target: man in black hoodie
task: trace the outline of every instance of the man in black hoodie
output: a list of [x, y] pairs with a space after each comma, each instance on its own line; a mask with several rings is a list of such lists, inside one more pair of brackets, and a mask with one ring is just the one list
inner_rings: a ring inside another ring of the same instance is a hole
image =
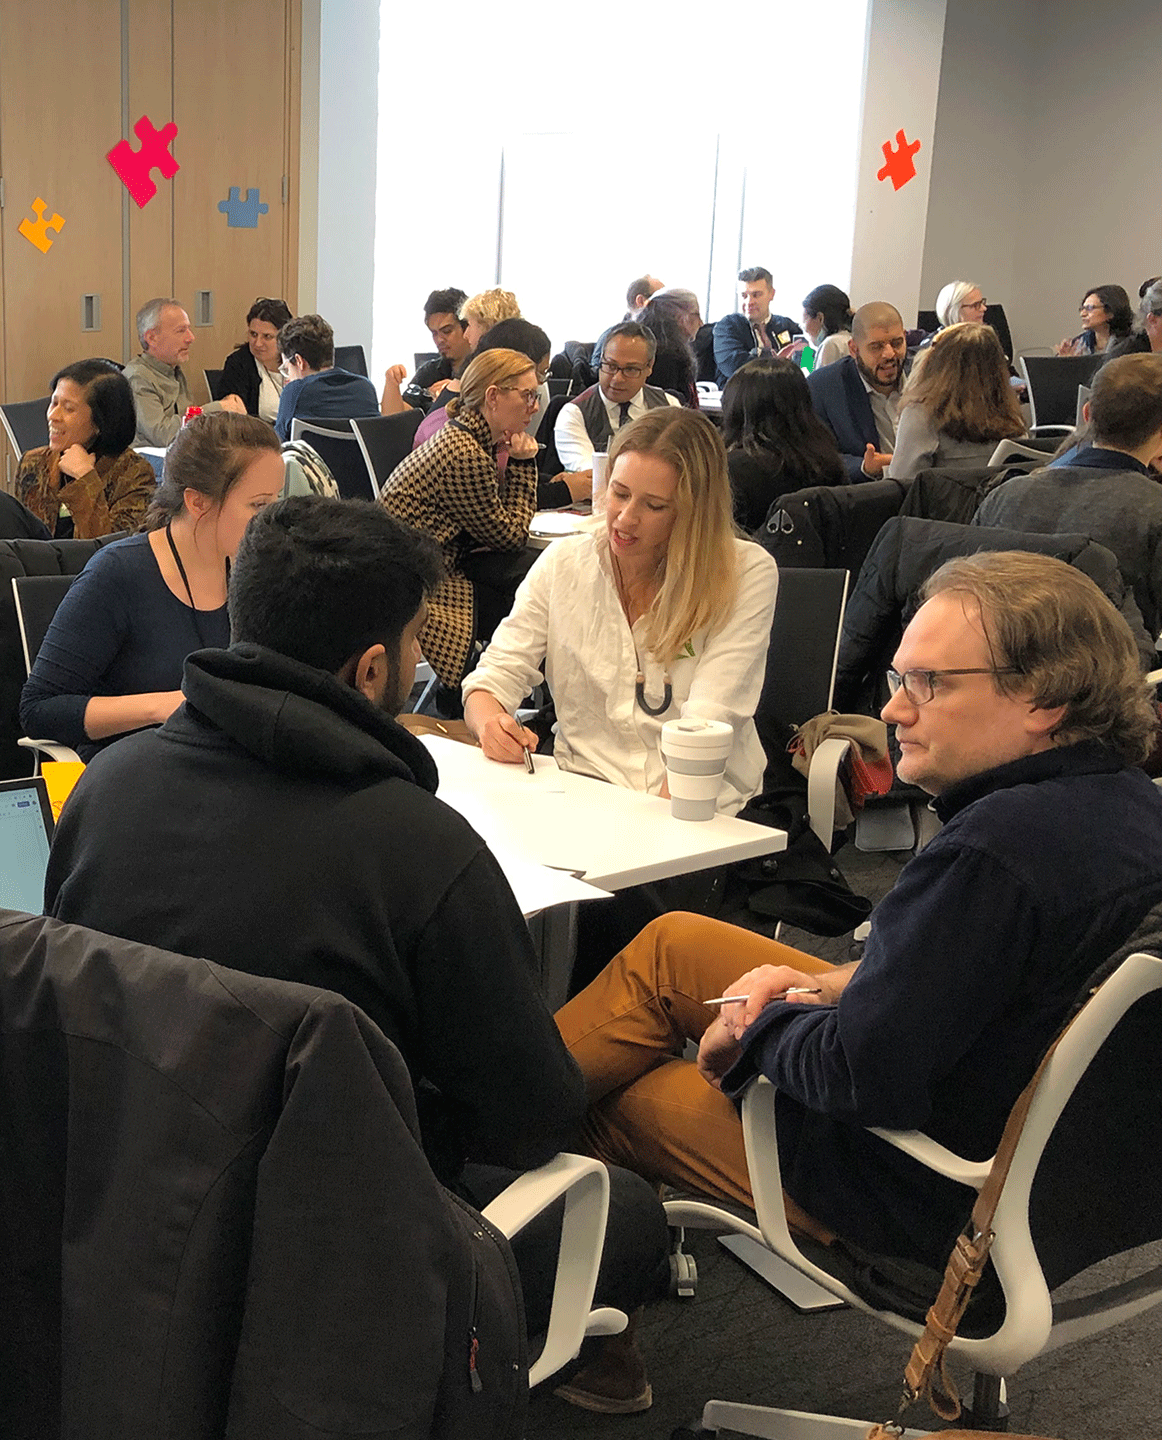
[[[277, 502], [252, 519], [240, 546], [230, 584], [231, 647], [196, 652], [185, 661], [184, 703], [162, 727], [138, 732], [103, 751], [80, 779], [57, 829], [46, 882], [47, 914], [252, 973], [334, 989], [361, 1007], [400, 1049], [415, 1084], [424, 1146], [439, 1180], [482, 1205], [517, 1171], [536, 1167], [573, 1142], [586, 1104], [581, 1078], [537, 989], [535, 958], [525, 923], [497, 861], [468, 822], [436, 798], [437, 767], [423, 744], [394, 721], [412, 687], [429, 594], [441, 576], [435, 543], [365, 502], [299, 497]], [[657, 1199], [626, 1173], [616, 1176], [600, 1294], [603, 1302], [630, 1309], [644, 1298], [665, 1248], [665, 1225]], [[539, 1307], [539, 1283], [522, 1264], [531, 1319]]]

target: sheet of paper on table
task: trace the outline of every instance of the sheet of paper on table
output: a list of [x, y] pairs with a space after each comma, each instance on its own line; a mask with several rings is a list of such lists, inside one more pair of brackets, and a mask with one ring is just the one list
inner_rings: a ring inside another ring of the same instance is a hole
[[[499, 792], [533, 804], [539, 796], [562, 795], [564, 787], [560, 771], [553, 757], [533, 755], [535, 774], [529, 775], [524, 766], [487, 763], [476, 748], [435, 736], [422, 736], [422, 740], [432, 753], [439, 768], [441, 790], [456, 791], [455, 808], [482, 834], [509, 881], [523, 913], [528, 916], [556, 904], [607, 897], [610, 893], [575, 877], [567, 861], [562, 869], [545, 865], [521, 852], [495, 828], [495, 797]], [[523, 804], [514, 814], [525, 814]]]
[[542, 511], [535, 514], [530, 525], [530, 535], [542, 537], [559, 537], [568, 536], [578, 532], [587, 523], [589, 516], [573, 511]]

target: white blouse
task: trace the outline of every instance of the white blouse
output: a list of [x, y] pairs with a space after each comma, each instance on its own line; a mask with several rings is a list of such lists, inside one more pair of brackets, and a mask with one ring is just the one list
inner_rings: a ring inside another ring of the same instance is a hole
[[[740, 577], [734, 610], [716, 630], [694, 634], [685, 653], [664, 668], [644, 649], [645, 618], [630, 629], [618, 597], [607, 557], [589, 533], [555, 541], [535, 563], [517, 593], [512, 613], [499, 625], [478, 666], [464, 679], [463, 694], [487, 690], [511, 713], [541, 680], [541, 665], [556, 704], [557, 724], [554, 754], [562, 768], [647, 793], [661, 793], [665, 772], [659, 746], [662, 723], [669, 719], [688, 716], [725, 721], [734, 727], [734, 742], [717, 808], [733, 815], [757, 792], [767, 762], [752, 719], [763, 684], [778, 577], [776, 563], [764, 549], [749, 541], [735, 540]], [[662, 715], [650, 716], [635, 702], [638, 669], [645, 676], [644, 693], [651, 706], [661, 704], [666, 672], [672, 687], [672, 704]]]

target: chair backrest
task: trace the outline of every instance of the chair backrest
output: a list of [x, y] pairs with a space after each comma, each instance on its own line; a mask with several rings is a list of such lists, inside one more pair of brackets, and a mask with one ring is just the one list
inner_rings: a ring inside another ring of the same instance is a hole
[[11, 581], [18, 624], [24, 656], [26, 672], [30, 672], [56, 610], [74, 581], [74, 575], [37, 575], [33, 576], [13, 576]]
[[224, 398], [225, 391], [223, 382], [224, 370], [220, 369], [203, 369], [203, 375], [211, 401], [218, 401]]
[[1075, 418], [1075, 428], [1080, 429], [1085, 423], [1085, 418], [1083, 413], [1084, 407], [1091, 399], [1092, 385], [1079, 384], [1077, 392], [1077, 400]]
[[24, 576], [76, 577], [96, 550], [113, 540], [124, 537], [120, 534], [93, 540], [0, 540], [0, 778], [18, 778], [32, 771], [32, 755], [16, 743], [24, 733], [19, 722], [20, 694], [27, 676], [24, 649], [11, 579]]
[[31, 449], [46, 446], [49, 440], [47, 414], [50, 397], [41, 399], [0, 404], [0, 419], [12, 448], [18, 456]]
[[[986, 307], [982, 322], [992, 327], [997, 334], [1006, 358], [1011, 364], [1013, 357], [1013, 347], [1010, 329], [1003, 305], [999, 304], [991, 304]], [[917, 327], [929, 334], [935, 332], [941, 326], [936, 310], [919, 310], [917, 317]]]
[[431, 361], [438, 360], [440, 357], [438, 352], [413, 352], [415, 370], [418, 370], [422, 365]]
[[550, 375], [546, 382], [550, 399], [560, 396], [568, 396], [572, 377], [558, 377]]
[[315, 449], [330, 470], [343, 498], [368, 500], [377, 498], [378, 491], [371, 478], [350, 419], [296, 419], [292, 421], [292, 439], [305, 441]]
[[1105, 357], [1099, 354], [1084, 356], [1042, 356], [1025, 353], [1019, 357], [1018, 365], [1027, 386], [1033, 426], [1055, 424], [1073, 427], [1076, 415], [1078, 385], [1088, 385]]
[[781, 572], [769, 643], [763, 689], [756, 710], [756, 722], [761, 716], [771, 716], [787, 725], [798, 725], [831, 708], [840, 637], [850, 574], [844, 569], [788, 569]]
[[363, 345], [335, 346], [335, 367], [367, 378], [368, 372]]
[[416, 432], [423, 418], [423, 412], [418, 409], [411, 409], [399, 414], [352, 420], [352, 425], [366, 464], [373, 492], [377, 495], [396, 466], [410, 453]]
[[1059, 443], [1056, 438], [1047, 438], [1042, 439], [1028, 438], [1018, 440], [1006, 438], [999, 441], [988, 462], [990, 467], [1000, 466], [1014, 457], [1037, 460], [1043, 465], [1048, 464]]

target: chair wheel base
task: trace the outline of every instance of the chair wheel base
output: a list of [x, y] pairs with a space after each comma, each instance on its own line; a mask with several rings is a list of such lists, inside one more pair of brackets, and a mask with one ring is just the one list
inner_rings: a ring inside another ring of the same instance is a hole
[[694, 1257], [683, 1251], [678, 1251], [670, 1254], [670, 1294], [681, 1299], [694, 1299], [697, 1285], [697, 1264]]

